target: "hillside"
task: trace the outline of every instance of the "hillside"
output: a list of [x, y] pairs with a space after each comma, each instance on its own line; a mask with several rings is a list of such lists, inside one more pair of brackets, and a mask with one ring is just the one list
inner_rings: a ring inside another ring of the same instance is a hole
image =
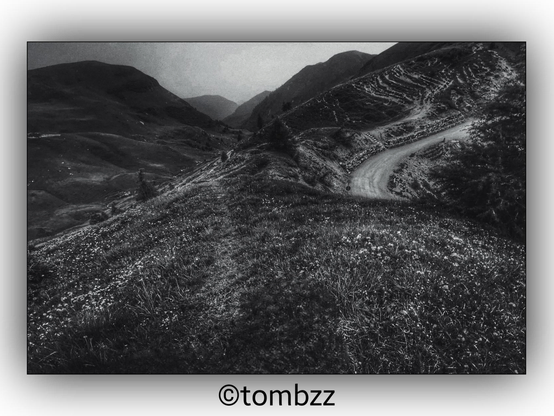
[[55, 133], [93, 131], [127, 135], [156, 131], [160, 125], [168, 126], [185, 124], [204, 128], [216, 126], [212, 119], [196, 110], [186, 102], [163, 88], [156, 80], [132, 67], [106, 64], [94, 61], [88, 61], [52, 66], [28, 71], [27, 89], [28, 105], [28, 132]]
[[360, 76], [367, 75], [368, 73], [376, 71], [401, 62], [407, 60], [409, 60], [433, 51], [433, 50], [440, 49], [453, 45], [453, 43], [437, 42], [399, 42], [386, 50], [364, 65], [360, 70], [358, 74]]
[[215, 120], [222, 120], [232, 114], [237, 108], [238, 104], [219, 95], [204, 95], [196, 97], [186, 98], [184, 100], [199, 111], [207, 115]]
[[235, 139], [219, 133], [220, 127], [214, 121], [159, 85], [156, 80], [131, 67], [112, 65], [92, 61], [52, 66], [28, 71], [28, 128], [27, 151], [28, 229], [28, 238], [44, 237], [85, 222], [93, 215], [105, 211], [110, 202], [130, 194], [136, 187], [136, 174], [139, 168], [144, 169], [148, 177], [156, 181], [164, 181], [231, 146]]
[[357, 74], [362, 65], [375, 56], [355, 51], [350, 51], [335, 55], [325, 62], [308, 66], [304, 68], [284, 84], [268, 95], [261, 103], [256, 106], [243, 126], [252, 131], [258, 130], [258, 115], [265, 122], [269, 122], [272, 118], [284, 113], [283, 105], [289, 103], [290, 108], [294, 107], [319, 94], [349, 79]]
[[238, 128], [243, 124], [250, 115], [256, 106], [266, 98], [272, 91], [265, 91], [259, 94], [258, 94], [244, 103], [237, 107], [235, 111], [230, 115], [226, 117], [223, 121], [230, 126]]
[[[449, 117], [463, 117], [472, 113], [472, 108], [478, 109], [479, 105], [491, 99], [503, 83], [515, 76], [515, 72], [501, 55], [481, 44], [446, 44], [441, 48], [435, 47], [433, 51], [368, 74], [332, 89], [310, 100], [284, 116], [284, 120], [295, 130], [304, 130], [314, 127], [345, 127], [368, 131], [386, 125], [388, 131], [393, 127], [398, 130], [414, 129], [420, 120], [425, 123]], [[391, 131], [388, 135], [399, 136]]]
[[[450, 47], [463, 45], [465, 43], [445, 42], [399, 42], [374, 58], [366, 63], [360, 70], [358, 75], [361, 76], [380, 70], [389, 66], [427, 54], [435, 50], [442, 49]], [[481, 43], [484, 47], [495, 50], [503, 56], [516, 54], [521, 44], [517, 42], [486, 42]], [[466, 45], [471, 44], [466, 42]]]

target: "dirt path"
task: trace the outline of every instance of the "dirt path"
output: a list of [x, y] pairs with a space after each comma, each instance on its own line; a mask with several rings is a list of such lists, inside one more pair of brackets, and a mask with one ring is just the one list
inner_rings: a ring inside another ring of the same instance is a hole
[[402, 199], [390, 193], [387, 187], [389, 179], [396, 165], [411, 154], [426, 147], [437, 143], [443, 140], [463, 139], [468, 136], [467, 128], [471, 123], [471, 119], [461, 124], [418, 141], [384, 151], [369, 158], [360, 165], [352, 174], [350, 183], [352, 195], [371, 198], [394, 199]]

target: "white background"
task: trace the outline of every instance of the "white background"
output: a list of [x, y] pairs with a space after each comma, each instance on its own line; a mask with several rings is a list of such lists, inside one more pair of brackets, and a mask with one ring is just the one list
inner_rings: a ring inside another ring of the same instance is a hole
[[[552, 244], [552, 146], [553, 52], [552, 13], [546, 1], [386, 1], [373, 4], [367, 1], [306, 2], [285, 0], [275, 1], [158, 1], [153, 2], [100, 0], [92, 2], [3, 0], [0, 17], [0, 118], [0, 207], [1, 211], [0, 238], [0, 408], [4, 414], [31, 415], [96, 415], [101, 414], [166, 415], [216, 411], [221, 414], [300, 413], [339, 413], [359, 411], [369, 415], [530, 415], [553, 414], [553, 308], [549, 298], [553, 295]], [[80, 40], [190, 41], [407, 41], [496, 40], [527, 41], [528, 101], [528, 301], [527, 375], [519, 376], [170, 376], [26, 376], [25, 333], [26, 321], [26, 235], [26, 41], [76, 41]], [[336, 389], [335, 408], [288, 408], [224, 407], [217, 401], [217, 391], [226, 383], [266, 390], [292, 388], [298, 382], [303, 389]]]

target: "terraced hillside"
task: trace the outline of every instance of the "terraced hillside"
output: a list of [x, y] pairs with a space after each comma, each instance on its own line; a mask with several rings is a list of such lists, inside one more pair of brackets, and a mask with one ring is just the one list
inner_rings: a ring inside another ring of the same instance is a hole
[[453, 43], [441, 42], [399, 42], [386, 50], [373, 59], [367, 62], [359, 71], [358, 76], [362, 76], [372, 72], [380, 70], [387, 67], [398, 63], [416, 58], [421, 55], [426, 54], [435, 50], [444, 48], [453, 45]]
[[[461, 118], [471, 113], [473, 109], [481, 103], [491, 99], [504, 83], [516, 75], [504, 58], [495, 51], [487, 49], [481, 44], [460, 44], [442, 48], [406, 61], [388, 67], [336, 87], [310, 100], [283, 117], [290, 127], [297, 130], [304, 130], [315, 127], [346, 127], [361, 130], [373, 130], [386, 125], [392, 136], [399, 136], [392, 128], [402, 133], [408, 133], [409, 128], [420, 119], [425, 123], [450, 116]], [[384, 133], [384, 128], [378, 130]]]

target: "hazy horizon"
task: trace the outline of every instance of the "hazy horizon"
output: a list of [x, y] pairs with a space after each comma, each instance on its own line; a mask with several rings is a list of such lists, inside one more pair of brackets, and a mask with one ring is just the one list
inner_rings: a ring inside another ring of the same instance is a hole
[[315, 43], [214, 43], [119, 42], [113, 43], [101, 42], [28, 42], [28, 70], [63, 63], [94, 60], [111, 64], [130, 65], [159, 81], [162, 86], [182, 98], [187, 98], [205, 95], [220, 95], [239, 104], [266, 90], [273, 90], [279, 87], [304, 67], [326, 61], [338, 53], [353, 50], [371, 54], [378, 54], [392, 46], [395, 42]]

